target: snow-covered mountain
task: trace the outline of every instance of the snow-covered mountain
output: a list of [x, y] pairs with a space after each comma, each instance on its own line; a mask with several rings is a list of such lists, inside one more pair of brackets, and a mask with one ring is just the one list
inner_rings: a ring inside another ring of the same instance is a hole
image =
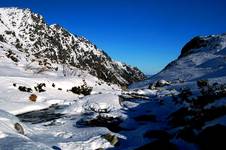
[[[144, 74], [137, 68], [129, 66], [120, 62], [113, 61], [105, 52], [99, 49], [93, 44], [89, 41], [83, 37], [78, 36], [71, 33], [62, 27], [58, 25], [54, 24], [49, 26], [45, 21], [41, 15], [34, 13], [30, 9], [7, 8], [0, 8], [0, 43], [1, 48], [5, 51], [5, 55], [9, 58], [14, 62], [22, 65], [21, 61], [23, 61], [23, 64], [27, 64], [31, 65], [37, 63], [42, 69], [47, 70], [57, 71], [56, 65], [62, 65], [67, 68], [71, 68], [75, 67], [87, 71], [91, 74], [105, 81], [122, 85], [127, 85], [133, 82], [141, 80], [145, 78]], [[12, 49], [9, 49], [9, 46], [16, 47]], [[26, 57], [25, 58], [21, 57], [20, 58], [20, 54]]]
[[[44, 21], [43, 17], [30, 11], [29, 9], [7, 8], [0, 8], [0, 111], [0, 149], [3, 150], [26, 150], [30, 149], [39, 150], [57, 149], [78, 150], [84, 149], [93, 150], [101, 148], [111, 148], [117, 143], [120, 136], [107, 129], [107, 127], [114, 126], [110, 123], [117, 123], [121, 122], [121, 118], [126, 116], [122, 113], [119, 97], [122, 93], [122, 86], [139, 80], [144, 79], [144, 74], [136, 68], [127, 65], [117, 61], [113, 61], [106, 53], [84, 38], [72, 34], [62, 27], [58, 25], [54, 25], [48, 26]], [[98, 121], [99, 118], [107, 119], [106, 123], [89, 124], [93, 119]], [[113, 138], [113, 141], [108, 138]]]
[[136, 89], [125, 89], [115, 84], [104, 82], [107, 81], [124, 85], [143, 78], [144, 76], [140, 71], [119, 62], [114, 61], [102, 51], [98, 49], [86, 39], [73, 35], [58, 25], [49, 26], [43, 21], [42, 17], [26, 9], [9, 8], [11, 9], [0, 9], [0, 56], [0, 150], [7, 150], [79, 150], [116, 149], [129, 150], [133, 149], [144, 150], [150, 149], [155, 150], [199, 150], [226, 149], [225, 143], [226, 133], [226, 64], [226, 34], [195, 37], [183, 47], [180, 56], [168, 65], [159, 73], [153, 76], [148, 80], [131, 85]]
[[204, 79], [225, 76], [226, 70], [226, 34], [221, 34], [221, 35], [199, 36], [195, 37], [191, 40], [182, 48], [180, 56], [175, 60], [170, 63], [159, 73], [153, 77], [153, 79], [157, 79], [164, 78], [168, 80], [177, 80], [177, 79], [189, 81], [190, 80]]
[[[126, 122], [135, 129], [124, 133], [128, 138], [127, 145], [132, 144], [140, 150], [152, 149], [187, 150], [201, 150], [226, 149], [225, 141], [221, 138], [225, 136], [226, 126], [226, 108], [225, 110], [226, 99], [226, 33], [218, 35], [202, 36], [193, 37], [182, 49], [180, 56], [175, 60], [170, 63], [161, 71], [147, 80], [136, 83], [130, 86], [130, 90], [134, 90], [141, 94], [154, 93], [149, 99], [150, 101], [139, 105], [130, 112], [130, 120]], [[122, 146], [121, 149], [126, 148]]]
[[[145, 81], [141, 81], [138, 85], [136, 82], [136, 86], [141, 87], [145, 85], [147, 86], [155, 81], [163, 79], [165, 80], [169, 80], [173, 82], [186, 81], [194, 81], [200, 79], [206, 79], [220, 77], [225, 76], [226, 72], [226, 33], [218, 35], [200, 36], [195, 37], [192, 39], [182, 48], [181, 53], [177, 59], [169, 63], [163, 70], [156, 74], [151, 77]], [[130, 87], [134, 87], [133, 85]]]

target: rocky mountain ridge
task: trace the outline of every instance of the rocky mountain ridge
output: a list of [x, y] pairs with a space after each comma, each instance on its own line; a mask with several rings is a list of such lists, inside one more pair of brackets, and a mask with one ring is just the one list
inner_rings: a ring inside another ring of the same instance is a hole
[[[0, 38], [1, 46], [4, 50], [4, 43], [13, 46], [19, 51], [25, 54], [27, 63], [32, 63], [37, 62], [40, 64], [45, 64], [47, 67], [47, 69], [51, 69], [54, 71], [56, 69], [53, 64], [60, 64], [71, 68], [75, 67], [87, 71], [91, 74], [105, 81], [121, 85], [127, 85], [133, 82], [141, 80], [145, 78], [145, 76], [138, 68], [129, 66], [125, 64], [118, 62], [112, 60], [105, 52], [101, 50], [95, 45], [83, 37], [78, 36], [71, 33], [59, 25], [54, 24], [49, 26], [41, 15], [34, 13], [30, 9], [6, 8], [0, 8]], [[10, 55], [10, 57], [14, 62], [20, 61], [15, 53], [11, 51], [6, 50]]]
[[224, 77], [226, 72], [226, 35], [224, 32], [223, 34], [213, 35], [201, 36], [197, 36], [193, 38], [187, 43], [185, 45], [181, 50], [180, 55], [176, 59], [171, 62], [163, 69], [158, 73], [152, 76], [147, 80], [139, 82], [134, 85], [131, 85], [131, 88], [135, 88], [139, 87], [148, 86], [152, 83], [162, 79], [174, 82], [195, 81], [200, 79], [204, 79], [219, 78]]

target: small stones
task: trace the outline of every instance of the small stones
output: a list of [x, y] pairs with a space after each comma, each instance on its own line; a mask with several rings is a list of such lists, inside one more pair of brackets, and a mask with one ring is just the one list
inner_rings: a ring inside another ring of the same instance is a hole
[[27, 92], [31, 93], [32, 91], [32, 89], [30, 88], [28, 88], [24, 86], [19, 86], [18, 89], [23, 92]]
[[117, 144], [119, 141], [117, 136], [115, 135], [113, 135], [109, 133], [110, 134], [106, 134], [102, 136], [102, 137], [111, 143], [112, 146], [113, 144], [113, 146]]
[[155, 85], [155, 87], [161, 87], [165, 86], [170, 85], [170, 82], [165, 80], [158, 80]]
[[39, 84], [35, 87], [34, 87], [36, 91], [41, 92], [39, 93], [43, 92], [47, 91], [42, 88], [47, 86], [46, 85], [45, 83], [41, 83]]
[[55, 87], [55, 85], [56, 84], [52, 83], [52, 87]]
[[37, 98], [37, 95], [33, 94], [31, 94], [29, 98], [30, 101], [35, 102], [36, 102]]
[[19, 61], [17, 57], [18, 57], [15, 53], [10, 50], [8, 50], [8, 53], [7, 51], [6, 56], [12, 60], [12, 61], [17, 62]]
[[63, 150], [57, 146], [52, 146], [52, 149], [57, 150]]
[[24, 135], [25, 134], [24, 131], [23, 127], [18, 123], [16, 123], [15, 122], [14, 127], [17, 131], [19, 133]]

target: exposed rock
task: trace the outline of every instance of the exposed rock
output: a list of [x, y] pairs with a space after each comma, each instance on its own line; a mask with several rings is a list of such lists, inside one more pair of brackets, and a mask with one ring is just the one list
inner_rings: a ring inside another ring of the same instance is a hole
[[32, 89], [30, 88], [28, 88], [24, 86], [19, 86], [18, 89], [23, 92], [27, 92], [31, 93], [32, 91]]
[[82, 94], [86, 96], [91, 94], [92, 90], [92, 87], [88, 87], [85, 83], [84, 85], [79, 86], [75, 86], [71, 88], [73, 89], [69, 90], [74, 93], [79, 95]]
[[148, 88], [152, 90], [156, 90], [154, 89], [162, 87], [172, 84], [170, 82], [162, 79], [160, 80], [159, 80], [156, 82], [150, 84]]
[[36, 91], [41, 92], [39, 93], [43, 92], [47, 91], [42, 88], [46, 87], [46, 84], [44, 83], [39, 83], [38, 85], [34, 87]]
[[208, 80], [198, 80], [197, 83], [198, 87], [201, 88], [205, 87], [209, 85]]
[[117, 136], [115, 135], [113, 135], [109, 133], [110, 134], [108, 134], [101, 136], [112, 144], [110, 145], [114, 145], [113, 146], [117, 144], [119, 141]]
[[198, 37], [195, 37], [190, 41], [182, 48], [181, 53], [179, 57], [180, 58], [188, 55], [192, 53], [192, 49], [197, 49], [207, 46], [208, 42], [208, 41], [201, 37], [197, 36]]
[[56, 84], [52, 83], [52, 87], [55, 87], [55, 85]]
[[24, 135], [25, 133], [23, 128], [19, 123], [16, 123], [15, 122], [14, 127], [17, 131], [19, 133]]
[[53, 146], [51, 147], [55, 150], [63, 150], [57, 146]]
[[37, 98], [37, 95], [33, 94], [31, 94], [29, 98], [30, 101], [35, 102], [36, 102]]
[[158, 80], [155, 85], [155, 87], [161, 87], [165, 86], [170, 85], [170, 82], [162, 79], [160, 80]]

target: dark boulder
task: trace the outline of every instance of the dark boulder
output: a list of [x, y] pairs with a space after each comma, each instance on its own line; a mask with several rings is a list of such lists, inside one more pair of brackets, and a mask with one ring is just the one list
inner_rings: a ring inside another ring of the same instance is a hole
[[19, 123], [16, 123], [15, 122], [14, 127], [17, 131], [19, 133], [24, 135], [25, 133], [23, 128]]
[[18, 89], [23, 92], [27, 92], [31, 93], [32, 91], [32, 89], [30, 88], [28, 88], [24, 86], [19, 86]]
[[195, 37], [190, 41], [182, 48], [181, 53], [179, 57], [179, 58], [184, 57], [192, 53], [192, 49], [197, 49], [207, 46], [207, 42], [208, 43], [204, 38], [198, 36], [196, 37]]

